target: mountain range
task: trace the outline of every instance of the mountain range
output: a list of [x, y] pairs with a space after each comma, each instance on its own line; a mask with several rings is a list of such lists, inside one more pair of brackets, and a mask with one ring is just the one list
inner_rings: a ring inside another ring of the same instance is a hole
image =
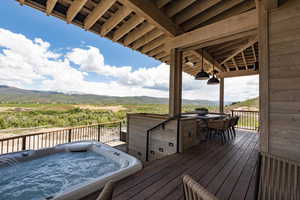
[[[61, 103], [84, 104], [168, 104], [168, 98], [160, 98], [145, 96], [122, 97], [114, 96], [99, 95], [89, 94], [70, 94], [52, 91], [48, 91], [28, 90], [18, 88], [5, 85], [0, 85], [0, 102], [3, 103]], [[183, 99], [183, 104], [190, 104], [207, 106], [208, 105], [213, 106], [218, 105], [218, 101], [200, 100], [193, 100]], [[229, 104], [232, 102], [225, 102], [225, 104]]]

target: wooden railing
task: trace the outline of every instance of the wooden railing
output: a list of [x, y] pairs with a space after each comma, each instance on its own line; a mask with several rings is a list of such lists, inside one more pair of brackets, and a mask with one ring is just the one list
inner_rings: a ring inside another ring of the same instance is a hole
[[258, 130], [259, 126], [259, 111], [255, 111], [237, 110], [232, 110], [232, 116], [238, 116], [240, 117], [238, 123], [236, 127], [238, 128], [252, 130]]
[[45, 148], [48, 147], [52, 147], [58, 144], [68, 143], [76, 141], [88, 140], [92, 140], [97, 141], [104, 143], [110, 143], [116, 141], [120, 141], [120, 135], [122, 126], [122, 122], [118, 121], [119, 122], [104, 123], [93, 125], [74, 127], [56, 130], [54, 131], [33, 133], [24, 135], [0, 139], [0, 154], [15, 152], [24, 150]]

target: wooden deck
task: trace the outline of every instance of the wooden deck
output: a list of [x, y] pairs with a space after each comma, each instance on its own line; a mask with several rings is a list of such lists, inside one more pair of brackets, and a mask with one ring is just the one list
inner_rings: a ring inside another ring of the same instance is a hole
[[[221, 200], [254, 200], [256, 176], [256, 172], [255, 168], [257, 163], [259, 143], [257, 134], [253, 132], [242, 131], [238, 131], [236, 139], [230, 143], [222, 146], [219, 141], [213, 141], [201, 144], [191, 149], [187, 152], [183, 154], [176, 154], [148, 164], [142, 171], [119, 182], [114, 194], [114, 200], [141, 200], [145, 199], [154, 200], [176, 200], [183, 199], [183, 195], [181, 181], [181, 175], [188, 174], [213, 193]], [[91, 195], [89, 199], [93, 199]]]

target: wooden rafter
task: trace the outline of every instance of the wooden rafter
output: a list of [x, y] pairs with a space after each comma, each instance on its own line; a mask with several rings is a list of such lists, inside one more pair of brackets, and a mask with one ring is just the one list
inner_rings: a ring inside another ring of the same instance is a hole
[[71, 23], [72, 21], [82, 8], [86, 3], [89, 0], [75, 0], [68, 9], [66, 19], [68, 23]]
[[246, 60], [244, 52], [243, 51], [241, 52], [244, 65], [247, 70], [248, 68], [247, 61]]
[[220, 63], [222, 64], [228, 61], [229, 60], [230, 60], [237, 55], [246, 49], [250, 47], [255, 44], [258, 40], [258, 38], [256, 37], [249, 42], [237, 50], [230, 56]]
[[122, 25], [121, 27], [116, 30], [113, 36], [113, 41], [117, 41], [121, 38], [126, 34], [136, 27], [138, 25], [144, 21], [144, 18], [141, 17], [137, 15], [134, 15], [133, 17], [128, 20], [128, 21], [123, 24]]
[[144, 35], [156, 27], [151, 24], [147, 22], [144, 22], [144, 23], [140, 25], [140, 26], [136, 28], [125, 37], [124, 42], [125, 45], [129, 45], [135, 41], [140, 38]]
[[179, 27], [178, 25], [177, 25], [156, 7], [151, 1], [139, 0], [119, 0], [121, 3], [127, 6], [133, 10], [138, 14], [143, 17], [151, 23], [156, 26], [163, 30], [167, 35], [171, 36], [175, 36], [180, 34], [183, 33]]
[[255, 61], [256, 63], [257, 61], [256, 53], [254, 45], [251, 46], [253, 56]]
[[119, 10], [104, 23], [101, 28], [100, 35], [104, 36], [106, 35], [117, 25], [126, 17], [130, 14], [132, 10], [125, 6], [122, 6]]
[[161, 8], [170, 2], [172, 0], [156, 0], [155, 4], [156, 4], [158, 8]]
[[231, 71], [218, 73], [217, 76], [219, 78], [227, 78], [234, 77], [243, 76], [256, 75], [260, 73], [258, 71], [247, 69], [249, 70], [247, 70]]
[[57, 2], [57, 0], [47, 0], [46, 5], [46, 14], [49, 15], [50, 15], [55, 6]]
[[201, 46], [202, 43], [206, 43], [210, 41], [216, 41], [216, 40], [228, 37], [232, 40], [232, 36], [239, 35], [241, 37], [245, 37], [245, 33], [253, 31], [257, 32], [258, 22], [258, 18], [256, 13], [256, 9], [248, 12], [235, 16], [229, 18], [206, 26], [184, 34], [178, 36], [171, 40], [166, 44], [166, 48], [186, 48], [192, 46]]
[[227, 1], [223, 1], [218, 4], [214, 7], [214, 9], [207, 10], [207, 12], [205, 12], [182, 24], [182, 27], [187, 31], [192, 29], [198, 25], [210, 19], [235, 6], [242, 2], [244, 0], [229, 0]]
[[131, 47], [134, 49], [137, 49], [145, 45], [151, 41], [159, 37], [164, 34], [164, 32], [158, 29], [153, 29], [153, 30], [147, 33], [139, 39], [134, 42]]
[[89, 29], [101, 18], [104, 14], [116, 1], [117, 0], [103, 0], [93, 9], [92, 13], [89, 14], [84, 21], [84, 29], [88, 30]]
[[165, 11], [168, 17], [172, 17], [196, 1], [197, 0], [181, 0], [179, 1], [175, 1], [169, 6], [166, 7]]
[[223, 0], [208, 0], [206, 1], [201, 1], [197, 3], [194, 4], [187, 9], [177, 15], [174, 19], [175, 23], [180, 24], [181, 24], [186, 21], [190, 19], [200, 13], [204, 11], [218, 3], [222, 1]]
[[239, 69], [234, 57], [232, 57], [231, 60], [235, 67], [238, 72]]
[[168, 37], [165, 35], [162, 36], [157, 38], [153, 40], [146, 45], [141, 48], [141, 52], [143, 53], [146, 53], [163, 44], [165, 39]]
[[[136, 0], [120, 0], [122, 3], [127, 5], [132, 8], [135, 12], [140, 14], [145, 17], [144, 18], [150, 22], [151, 22], [156, 25], [159, 24], [159, 27], [170, 36], [173, 37], [181, 33], [183, 33], [183, 30], [169, 19], [164, 13], [153, 4], [152, 3], [148, 1]], [[142, 52], [146, 52], [150, 49], [152, 49], [154, 43], [156, 48], [156, 45], [161, 43], [161, 39], [158, 38], [154, 40], [156, 41], [151, 41], [147, 46], [142, 48]], [[216, 65], [221, 71], [222, 69], [218, 63], [210, 57], [210, 59], [204, 58], [207, 60], [213, 60], [213, 62], [209, 61], [210, 62]], [[194, 54], [199, 54], [199, 52], [194, 52]], [[165, 40], [168, 37], [164, 37]], [[207, 55], [209, 55], [208, 52]], [[202, 56], [201, 53], [200, 56]], [[150, 46], [151, 48], [148, 47]]]

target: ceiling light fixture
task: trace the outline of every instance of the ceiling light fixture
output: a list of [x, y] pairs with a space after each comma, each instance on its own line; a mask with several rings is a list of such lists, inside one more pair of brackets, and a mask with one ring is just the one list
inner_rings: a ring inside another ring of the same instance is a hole
[[220, 83], [220, 81], [216, 78], [214, 68], [214, 63], [213, 66], [213, 73], [212, 71], [213, 75], [212, 76], [207, 82], [208, 85], [216, 85]]
[[204, 71], [204, 67], [203, 63], [204, 65], [203, 58], [203, 47], [202, 50], [202, 56], [201, 54], [202, 58], [202, 60], [201, 69], [202, 67], [201, 71], [196, 74], [195, 79], [198, 80], [205, 80], [209, 79], [209, 75], [208, 73]]

